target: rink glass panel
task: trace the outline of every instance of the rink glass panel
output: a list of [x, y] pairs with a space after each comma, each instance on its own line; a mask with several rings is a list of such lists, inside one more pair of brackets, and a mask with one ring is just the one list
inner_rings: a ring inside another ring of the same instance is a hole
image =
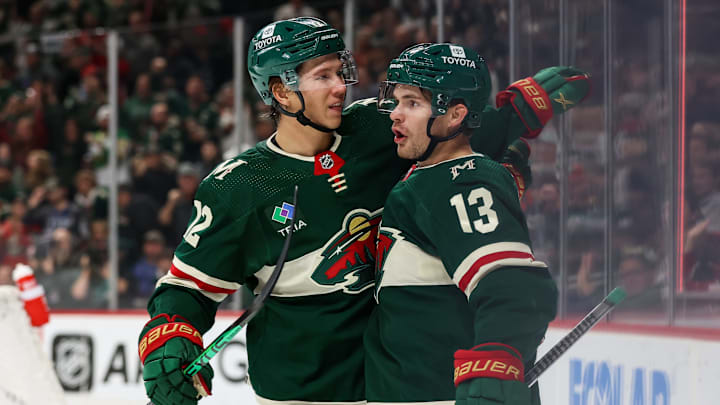
[[592, 74], [592, 94], [567, 116], [556, 117], [537, 140], [532, 141], [535, 180], [525, 205], [536, 254], [549, 264], [561, 290], [560, 317], [577, 318], [587, 312], [615, 286], [624, 286], [631, 297], [610, 317], [616, 321], [651, 324], [671, 324], [677, 239], [675, 213], [677, 189], [676, 151], [679, 137], [675, 125], [678, 110], [676, 56], [677, 19], [676, 6], [669, 1], [652, 10], [608, 0], [602, 2], [578, 1], [511, 2], [515, 23], [511, 28], [517, 42], [512, 47], [514, 60], [509, 64], [519, 71], [516, 78], [550, 65], [574, 65]]
[[[688, 0], [685, 15], [685, 46], [683, 52], [681, 40], [680, 60], [684, 62], [684, 75], [679, 93], [685, 108], [680, 111], [680, 149], [677, 157], [679, 161], [680, 207], [679, 235], [683, 238], [678, 263], [676, 313], [676, 324], [685, 326], [720, 327], [720, 234], [720, 165], [720, 122], [716, 100], [720, 93], [720, 65], [717, 56], [720, 46], [715, 39], [720, 34], [720, 30], [714, 22], [720, 15], [720, 4], [707, 0]], [[677, 20], [683, 21], [681, 12]]]

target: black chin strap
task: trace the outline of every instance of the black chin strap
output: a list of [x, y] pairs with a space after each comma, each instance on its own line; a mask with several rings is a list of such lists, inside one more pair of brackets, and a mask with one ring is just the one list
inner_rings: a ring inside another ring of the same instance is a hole
[[331, 129], [323, 126], [312, 122], [309, 118], [304, 115], [305, 107], [304, 97], [300, 91], [295, 91], [301, 102], [301, 108], [297, 113], [292, 113], [286, 110], [273, 98], [273, 104], [282, 114], [287, 116], [296, 118], [298, 122], [305, 126], [309, 126], [313, 128], [322, 132], [331, 133], [337, 130], [339, 128]]
[[423, 155], [416, 160], [420, 162], [427, 160], [431, 155], [438, 143], [448, 141], [455, 138], [461, 134], [464, 128], [464, 123], [460, 125], [457, 130], [446, 137], [435, 136], [431, 134], [431, 129], [433, 122], [434, 124], [435, 117], [430, 117], [427, 124], [426, 133], [430, 140], [429, 144]]

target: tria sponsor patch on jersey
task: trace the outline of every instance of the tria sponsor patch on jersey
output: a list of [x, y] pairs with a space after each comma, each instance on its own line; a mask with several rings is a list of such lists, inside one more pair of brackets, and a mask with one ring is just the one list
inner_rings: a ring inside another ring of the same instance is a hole
[[[275, 222], [285, 225], [287, 221], [292, 219], [295, 213], [295, 208], [291, 203], [284, 202], [279, 206], [275, 206], [272, 214], [271, 219]], [[295, 233], [308, 225], [301, 219], [297, 219], [294, 228]], [[287, 227], [282, 228], [277, 231], [281, 236], [285, 236], [290, 230], [290, 226], [289, 223]]]
[[329, 175], [328, 181], [335, 192], [338, 193], [348, 189], [344, 174], [339, 171], [344, 166], [345, 162], [342, 158], [332, 151], [326, 151], [318, 154], [315, 157], [314, 175]]
[[378, 210], [372, 213], [363, 209], [357, 209], [350, 212], [343, 220], [343, 227], [325, 246], [321, 254], [324, 259], [318, 264], [311, 277], [317, 283], [323, 285], [341, 285], [346, 293], [358, 293], [372, 286], [374, 279], [373, 271], [376, 248], [376, 239], [379, 225], [381, 218], [380, 214], [382, 210]]
[[272, 217], [272, 221], [278, 222], [282, 224], [285, 224], [287, 220], [292, 219], [294, 212], [295, 207], [292, 204], [285, 202], [280, 206], [275, 206]]

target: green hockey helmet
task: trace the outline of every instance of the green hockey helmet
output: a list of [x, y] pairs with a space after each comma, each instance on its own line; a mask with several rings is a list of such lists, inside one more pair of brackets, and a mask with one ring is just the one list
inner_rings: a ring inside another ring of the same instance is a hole
[[451, 104], [456, 101], [460, 101], [468, 108], [468, 114], [463, 123], [468, 128], [479, 127], [483, 110], [487, 104], [491, 88], [491, 83], [488, 69], [483, 58], [474, 51], [468, 48], [447, 43], [432, 44], [426, 43], [412, 46], [404, 51], [396, 58], [392, 60], [387, 71], [387, 80], [380, 85], [378, 101], [378, 111], [386, 113], [391, 113], [398, 104], [393, 94], [395, 87], [400, 84], [415, 86], [429, 91], [432, 96], [431, 101], [432, 117], [444, 115]]
[[351, 53], [346, 48], [344, 42], [339, 32], [322, 20], [311, 17], [301, 17], [272, 23], [259, 30], [251, 41], [248, 52], [248, 69], [253, 85], [265, 103], [270, 106], [274, 100], [269, 86], [271, 77], [279, 77], [286, 86], [297, 92], [301, 90], [297, 68], [301, 64], [311, 59], [333, 53], [337, 53], [342, 65], [342, 74], [346, 85], [357, 83], [357, 72], [355, 63]]

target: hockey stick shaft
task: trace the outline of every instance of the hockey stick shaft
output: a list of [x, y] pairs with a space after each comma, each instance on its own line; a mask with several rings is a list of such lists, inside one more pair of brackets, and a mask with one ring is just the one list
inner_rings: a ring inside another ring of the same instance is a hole
[[278, 279], [284, 265], [289, 249], [291, 239], [294, 229], [297, 207], [297, 199], [298, 187], [295, 186], [293, 198], [293, 205], [295, 209], [291, 219], [290, 228], [287, 234], [280, 254], [276, 263], [275, 269], [260, 293], [253, 301], [249, 309], [244, 310], [240, 316], [214, 340], [209, 345], [197, 358], [184, 369], [184, 374], [188, 376], [192, 376], [198, 373], [205, 365], [209, 364], [210, 360], [232, 340], [240, 331], [262, 308], [266, 299], [270, 294]]
[[[289, 230], [285, 238], [284, 243], [273, 272], [265, 285], [258, 295], [253, 301], [249, 309], [243, 310], [239, 317], [208, 345], [208, 347], [189, 364], [182, 372], [187, 376], [192, 377], [194, 386], [198, 389], [200, 384], [196, 375], [202, 368], [208, 364], [212, 358], [230, 342], [251, 319], [262, 309], [265, 301], [272, 291], [279, 278], [285, 263], [289, 250], [291, 238], [294, 231], [295, 221], [298, 206], [297, 201], [298, 189], [295, 185], [293, 195], [293, 205], [295, 208], [291, 220]], [[152, 400], [146, 405], [153, 405]]]
[[525, 375], [525, 381], [529, 387], [536, 383], [540, 375], [546, 371], [560, 357], [581, 337], [591, 329], [595, 325], [618, 304], [623, 301], [626, 295], [625, 291], [620, 286], [612, 290], [608, 296], [591, 311], [566, 335], [545, 354]]

